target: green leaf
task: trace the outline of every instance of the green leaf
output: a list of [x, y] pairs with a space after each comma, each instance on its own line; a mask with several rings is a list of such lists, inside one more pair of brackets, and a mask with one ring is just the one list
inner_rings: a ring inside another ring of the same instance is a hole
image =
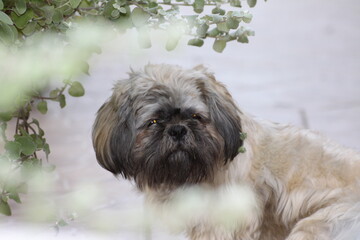
[[115, 9], [111, 12], [111, 16], [115, 19], [119, 17], [120, 15], [120, 11], [116, 9]]
[[229, 29], [237, 29], [239, 26], [239, 21], [235, 18], [229, 17], [227, 20], [226, 24]]
[[239, 36], [237, 40], [238, 42], [245, 43], [249, 43], [248, 37], [244, 34], [240, 36]]
[[246, 30], [246, 35], [249, 36], [255, 36], [255, 32], [252, 30]]
[[201, 24], [197, 29], [197, 35], [201, 38], [207, 37], [206, 36], [208, 28], [209, 30], [209, 25], [205, 23]]
[[8, 25], [13, 25], [13, 21], [11, 19], [7, 14], [2, 11], [0, 11], [0, 21]]
[[44, 133], [43, 129], [41, 129], [39, 122], [37, 119], [32, 119], [32, 122], [29, 124], [35, 124], [37, 126], [38, 130], [38, 135], [41, 137], [43, 137], [45, 133]]
[[227, 27], [227, 23], [225, 22], [221, 22], [217, 24], [217, 29], [221, 32], [225, 33], [229, 32], [229, 28]]
[[59, 89], [55, 89], [53, 90], [49, 93], [49, 97], [52, 98], [56, 98], [58, 95], [60, 91]]
[[50, 6], [46, 5], [40, 8], [43, 11], [44, 15], [45, 19], [46, 17], [45, 23], [47, 24], [51, 24], [52, 22], [53, 17], [55, 12], [55, 10], [54, 6]]
[[246, 23], [250, 23], [251, 22], [253, 17], [251, 13], [247, 12], [245, 12], [243, 18], [242, 16], [242, 20]]
[[6, 137], [5, 132], [7, 128], [7, 123], [5, 122], [0, 122], [0, 139], [1, 137], [3, 141], [7, 142], [8, 141], [7, 139], [7, 135]]
[[241, 132], [240, 134], [240, 138], [243, 142], [247, 137], [247, 133]]
[[21, 144], [18, 142], [10, 141], [5, 144], [5, 148], [8, 153], [10, 157], [10, 158], [15, 159], [16, 159], [20, 158], [21, 148]]
[[257, 0], [247, 0], [247, 2], [250, 8], [251, 7], [252, 8], [253, 6], [254, 8], [257, 2]]
[[114, 9], [115, 9], [114, 6], [115, 0], [111, 0], [107, 2], [104, 7], [103, 11], [103, 15], [108, 18], [111, 18], [111, 14]]
[[48, 143], [45, 143], [43, 147], [43, 150], [46, 155], [46, 159], [48, 159], [48, 157], [51, 151], [50, 152], [50, 147]]
[[240, 0], [230, 0], [230, 6], [235, 7], [242, 7]]
[[81, 72], [85, 73], [86, 75], [90, 75], [89, 71], [89, 67], [90, 68], [88, 63], [84, 61], [81, 61], [80, 66]]
[[212, 14], [214, 15], [211, 15], [211, 18], [214, 23], [219, 23], [224, 21], [224, 17], [220, 15], [216, 14]]
[[57, 8], [54, 12], [54, 14], [52, 18], [53, 22], [57, 24], [61, 23], [63, 20], [63, 15], [62, 11], [61, 11], [58, 9]]
[[195, 39], [191, 39], [188, 41], [188, 45], [200, 47], [203, 46], [204, 42], [202, 39], [196, 38]]
[[64, 4], [60, 7], [56, 9], [60, 10], [62, 12], [63, 16], [65, 16], [73, 14], [74, 10], [71, 6], [68, 5], [70, 4]]
[[216, 28], [211, 29], [213, 30], [208, 31], [207, 35], [210, 37], [215, 37], [219, 35], [220, 33], [218, 29]]
[[234, 33], [230, 33], [230, 34], [225, 35], [218, 39], [225, 40], [227, 42], [231, 41], [236, 39], [236, 37]]
[[78, 7], [81, 1], [82, 0], [70, 0], [70, 4], [73, 9], [74, 9]]
[[220, 8], [216, 7], [217, 8], [212, 9], [212, 14], [216, 14], [223, 15], [227, 12], [226, 11]]
[[46, 101], [41, 101], [37, 104], [37, 108], [40, 113], [45, 114], [46, 114], [48, 110], [47, 103]]
[[0, 199], [0, 213], [7, 216], [11, 216], [12, 212], [11, 214], [11, 210], [10, 207], [8, 203], [2, 199]]
[[32, 119], [32, 123], [34, 123], [38, 128], [39, 126], [39, 121], [36, 119]]
[[127, 12], [126, 8], [122, 7], [121, 7], [118, 9], [120, 13], [124, 14], [128, 13]]
[[35, 32], [37, 24], [36, 21], [34, 21], [29, 23], [28, 23], [24, 29], [22, 29], [22, 31], [26, 36], [30, 36], [31, 35]]
[[244, 11], [229, 11], [229, 14], [231, 17], [240, 18], [244, 17], [245, 14]]
[[41, 149], [43, 148], [45, 143], [45, 139], [42, 138], [35, 134], [32, 134], [31, 136], [37, 147], [37, 149]]
[[202, 13], [204, 9], [205, 1], [203, 0], [195, 0], [193, 4], [194, 12], [198, 13]]
[[81, 83], [77, 81], [75, 81], [70, 85], [72, 86], [68, 89], [68, 93], [72, 96], [75, 97], [79, 97], [84, 96], [85, 92], [85, 91]]
[[151, 16], [140, 8], [139, 7], [135, 7], [132, 12], [131, 15], [131, 19], [135, 27], [139, 27], [143, 26], [147, 22], [150, 17]]
[[174, 38], [168, 38], [167, 43], [166, 41], [166, 45], [165, 47], [167, 51], [171, 51], [175, 49], [180, 39]]
[[19, 36], [18, 31], [16, 27], [12, 25], [13, 26], [9, 25], [10, 28], [13, 33], [14, 39], [15, 40], [19, 39], [18, 38], [18, 34]]
[[2, 10], [4, 6], [3, 2], [4, 1], [0, 0], [0, 10]]
[[149, 10], [153, 9], [158, 7], [158, 3], [151, 1], [149, 1], [149, 5], [148, 6]]
[[240, 153], [245, 153], [246, 152], [246, 148], [242, 146], [238, 149], [239, 154]]
[[16, 0], [15, 2], [15, 6], [17, 11], [20, 15], [24, 14], [27, 8], [25, 0]]
[[64, 94], [60, 94], [62, 95], [59, 95], [58, 100], [61, 108], [64, 108], [66, 105], [66, 99]]
[[150, 48], [152, 46], [151, 41], [150, 35], [149, 33], [149, 29], [147, 27], [143, 27], [139, 29], [138, 34], [138, 43], [141, 48]]
[[13, 200], [18, 203], [21, 203], [20, 197], [18, 193], [16, 192], [11, 193], [9, 194], [9, 198]]
[[214, 41], [213, 48], [216, 52], [220, 53], [223, 52], [224, 48], [225, 50], [226, 44], [226, 40], [224, 40], [218, 39]]
[[12, 113], [10, 112], [0, 112], [0, 121], [7, 122], [11, 120], [12, 118]]
[[[188, 23], [190, 27], [192, 27], [197, 23], [197, 19], [199, 15], [185, 15], [187, 16], [183, 16], [186, 20]], [[201, 25], [203, 24], [198, 24]]]
[[26, 27], [28, 23], [35, 15], [32, 9], [30, 9], [23, 14], [24, 15], [18, 16], [16, 13], [12, 12], [11, 15], [12, 18], [16, 27], [20, 29], [22, 29]]
[[32, 155], [36, 150], [36, 145], [33, 140], [30, 136], [15, 136], [16, 142], [17, 142], [21, 144], [21, 152], [25, 155]]

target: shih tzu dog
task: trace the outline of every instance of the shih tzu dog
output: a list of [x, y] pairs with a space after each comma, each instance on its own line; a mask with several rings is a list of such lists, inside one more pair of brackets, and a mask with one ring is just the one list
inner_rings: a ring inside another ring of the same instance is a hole
[[[93, 142], [97, 159], [100, 165], [114, 174], [134, 181], [139, 189], [144, 192], [151, 203], [158, 206], [164, 206], [170, 202], [175, 192], [195, 186], [215, 192], [225, 186], [246, 186], [254, 196], [250, 213], [237, 222], [233, 223], [234, 228], [228, 228], [202, 217], [196, 217], [186, 223], [186, 232], [192, 240], [319, 240], [342, 239], [351, 240], [360, 239], [360, 155], [356, 152], [342, 147], [311, 131], [257, 120], [240, 111], [226, 88], [203, 66], [187, 69], [169, 65], [147, 65], [144, 70], [130, 73], [128, 79], [117, 82], [112, 95], [99, 110], [93, 127]], [[171, 208], [167, 208], [168, 214], [171, 215]]]

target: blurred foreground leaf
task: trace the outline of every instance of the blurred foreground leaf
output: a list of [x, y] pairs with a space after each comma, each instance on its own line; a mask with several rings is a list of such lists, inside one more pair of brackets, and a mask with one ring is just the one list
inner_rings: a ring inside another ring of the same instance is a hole
[[[153, 34], [162, 31], [166, 37], [165, 49], [170, 51], [175, 49], [184, 37], [189, 36], [187, 44], [191, 46], [202, 47], [206, 41], [213, 41], [213, 50], [220, 53], [224, 51], [228, 42], [233, 41], [248, 43], [249, 37], [254, 35], [253, 31], [244, 25], [252, 21], [252, 14], [244, 9], [232, 9], [242, 7], [240, 0], [207, 1], [203, 0], [166, 0], [162, 1], [144, 0], [127, 1], [123, 0], [0, 0], [0, 142], [4, 147], [5, 152], [0, 154], [0, 214], [11, 216], [11, 211], [8, 200], [21, 204], [21, 194], [27, 193], [27, 187], [34, 187], [29, 183], [38, 181], [37, 187], [42, 188], [49, 182], [43, 178], [43, 174], [54, 171], [56, 166], [42, 161], [48, 159], [51, 149], [39, 121], [34, 118], [33, 112], [36, 108], [41, 114], [46, 114], [50, 105], [48, 101], [55, 102], [63, 109], [66, 105], [66, 94], [75, 97], [85, 96], [85, 88], [76, 78], [82, 73], [89, 75], [89, 66], [87, 62], [93, 53], [101, 53], [101, 47], [119, 33], [124, 33], [130, 28], [138, 32], [138, 45], [143, 48], [150, 48], [155, 41], [151, 42]], [[48, 219], [56, 211], [54, 207], [42, 207], [31, 209], [39, 219]], [[81, 194], [79, 205], [82, 209], [90, 197]], [[247, 0], [248, 5], [253, 8], [256, 4], [257, 0]], [[123, 48], [129, 46], [130, 41], [118, 44]], [[57, 227], [65, 225], [66, 220], [57, 222]]]
[[0, 199], [0, 213], [7, 216], [11, 216], [12, 213], [11, 212], [10, 206], [9, 206], [8, 202], [3, 200], [4, 199]]
[[48, 110], [47, 103], [46, 101], [41, 101], [37, 104], [37, 108], [40, 113], [45, 114], [46, 114]]
[[71, 85], [71, 86], [68, 91], [71, 96], [76, 97], [80, 97], [84, 95], [85, 94], [85, 90], [80, 82], [76, 81], [74, 81]]
[[226, 41], [224, 40], [215, 40], [214, 45], [213, 43], [213, 48], [216, 52], [220, 53], [223, 52], [224, 48], [225, 50], [226, 45]]
[[11, 19], [7, 14], [2, 11], [0, 11], [0, 21], [4, 23], [9, 25], [13, 25], [13, 21]]
[[247, 0], [248, 5], [251, 7], [255, 7], [255, 6], [257, 2], [257, 0]]
[[27, 8], [26, 3], [26, 1], [24, 0], [15, 0], [15, 6], [17, 11], [20, 15], [24, 14]]

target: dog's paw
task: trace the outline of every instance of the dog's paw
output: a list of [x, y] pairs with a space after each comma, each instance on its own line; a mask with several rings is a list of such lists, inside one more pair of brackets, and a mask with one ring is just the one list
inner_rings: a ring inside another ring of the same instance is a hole
[[330, 240], [329, 235], [320, 233], [316, 234], [304, 231], [298, 231], [300, 232], [295, 232], [289, 235], [285, 240]]

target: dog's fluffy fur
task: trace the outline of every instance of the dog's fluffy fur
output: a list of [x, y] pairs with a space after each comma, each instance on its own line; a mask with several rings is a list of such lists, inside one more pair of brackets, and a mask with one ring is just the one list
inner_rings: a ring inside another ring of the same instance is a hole
[[[193, 186], [215, 190], [228, 185], [245, 185], [252, 190], [256, 199], [256, 206], [252, 215], [234, 231], [216, 226], [203, 220], [189, 224], [186, 230], [191, 239], [242, 240], [297, 240], [360, 239], [360, 155], [356, 152], [342, 147], [311, 131], [256, 120], [239, 110], [225, 87], [214, 79], [214, 75], [201, 65], [187, 71], [177, 66], [163, 65], [147, 65], [143, 71], [131, 72], [129, 79], [120, 81], [115, 85], [113, 95], [99, 110], [93, 129], [93, 141], [98, 163], [113, 173], [135, 181], [139, 189], [143, 191], [154, 205], [166, 204], [171, 198], [173, 192]], [[237, 153], [241, 145], [246, 149], [246, 153]], [[247, 133], [247, 137], [243, 142], [242, 133]]]

